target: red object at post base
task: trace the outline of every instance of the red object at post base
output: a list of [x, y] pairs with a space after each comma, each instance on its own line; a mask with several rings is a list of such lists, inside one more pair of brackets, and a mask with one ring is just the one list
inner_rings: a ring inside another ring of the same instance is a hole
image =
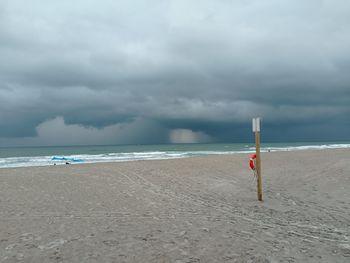
[[254, 160], [256, 159], [256, 154], [253, 154], [250, 156], [249, 165], [252, 170], [255, 170], [255, 164]]

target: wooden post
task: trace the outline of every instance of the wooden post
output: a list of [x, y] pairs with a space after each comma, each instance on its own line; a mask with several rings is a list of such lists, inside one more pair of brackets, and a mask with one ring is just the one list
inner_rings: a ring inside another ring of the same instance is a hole
[[257, 183], [257, 196], [259, 201], [263, 201], [262, 194], [262, 187], [261, 168], [261, 164], [260, 145], [260, 118], [254, 118], [253, 121], [253, 132], [255, 132], [256, 150], [256, 163]]
[[255, 134], [256, 146], [256, 162], [257, 180], [257, 196], [259, 201], [262, 201], [262, 186], [261, 169], [261, 165], [260, 148], [260, 132], [256, 132]]

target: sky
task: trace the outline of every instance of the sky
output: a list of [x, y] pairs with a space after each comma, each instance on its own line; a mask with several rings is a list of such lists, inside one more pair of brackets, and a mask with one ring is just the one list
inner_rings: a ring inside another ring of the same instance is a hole
[[350, 0], [217, 0], [213, 1], [173, 0], [74, 0], [0, 0], [0, 146], [92, 145], [105, 144], [209, 143], [248, 142], [255, 140], [250, 126], [252, 117], [262, 117], [262, 139], [269, 142], [304, 141], [345, 141], [350, 139]]

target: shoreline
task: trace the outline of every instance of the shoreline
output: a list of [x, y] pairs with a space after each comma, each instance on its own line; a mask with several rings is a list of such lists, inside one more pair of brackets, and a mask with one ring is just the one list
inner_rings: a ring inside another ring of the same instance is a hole
[[[192, 158], [210, 157], [219, 156], [244, 155], [248, 156], [256, 151], [251, 150], [253, 151], [241, 152], [222, 153], [218, 154], [208, 154], [189, 156], [171, 157], [165, 158], [143, 159], [138, 159], [118, 160], [120, 159], [113, 160], [86, 162], [75, 163], [73, 162], [69, 163], [69, 165], [75, 165], [73, 166], [80, 165], [94, 164], [105, 163], [121, 163], [126, 162], [149, 161], [153, 161], [172, 160]], [[325, 151], [333, 151], [350, 150], [350, 148], [345, 147], [343, 148], [333, 148], [311, 149], [305, 149], [279, 150], [267, 151], [265, 150], [261, 151], [261, 154], [284, 153], [282, 152], [302, 152]], [[7, 167], [0, 167], [0, 170], [5, 169], [30, 168], [39, 167], [62, 166], [68, 165], [63, 163], [58, 163], [54, 164], [54, 160], [52, 164], [34, 165], [23, 166]], [[24, 158], [22, 157], [4, 157], [7, 158]], [[48, 157], [46, 156], [31, 156], [34, 157]], [[71, 156], [80, 156], [78, 154]]]

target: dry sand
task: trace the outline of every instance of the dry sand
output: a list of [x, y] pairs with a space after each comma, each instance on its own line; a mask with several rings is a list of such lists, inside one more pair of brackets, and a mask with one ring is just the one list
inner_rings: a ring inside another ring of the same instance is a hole
[[350, 149], [340, 150], [264, 153], [262, 159], [264, 202], [256, 202], [256, 186], [248, 167], [249, 155], [245, 154], [156, 161], [144, 161], [7, 169], [0, 169], [0, 262], [221, 262], [350, 262]]

